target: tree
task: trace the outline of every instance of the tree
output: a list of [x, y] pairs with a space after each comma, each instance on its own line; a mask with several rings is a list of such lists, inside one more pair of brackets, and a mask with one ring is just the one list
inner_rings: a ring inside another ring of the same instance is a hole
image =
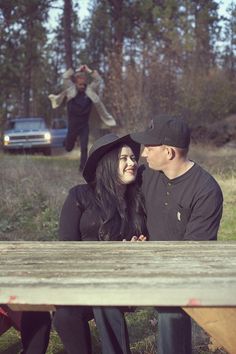
[[46, 42], [46, 31], [44, 25], [48, 15], [49, 0], [33, 0], [29, 2], [25, 0], [15, 1], [9, 2], [1, 1], [0, 6], [1, 12], [1, 16], [4, 22], [3, 32], [0, 45], [1, 47], [2, 58], [0, 73], [1, 78], [5, 86], [4, 94], [1, 95], [1, 106], [5, 113], [10, 111], [18, 115], [22, 114], [27, 116], [34, 114], [34, 110], [37, 100], [36, 94], [38, 82], [36, 82], [39, 71], [44, 76], [42, 67], [44, 50], [43, 49]]
[[224, 43], [226, 43], [225, 48], [223, 54], [223, 65], [226, 71], [228, 76], [230, 80], [235, 80], [236, 74], [236, 5], [232, 2], [228, 9], [229, 18], [225, 19], [226, 26], [225, 24]]
[[64, 14], [63, 18], [64, 30], [64, 36], [65, 52], [65, 56], [67, 69], [73, 67], [72, 52], [72, 27], [71, 29], [72, 23], [72, 0], [64, 0]]
[[195, 70], [199, 72], [200, 71], [208, 72], [214, 63], [214, 54], [213, 50], [214, 46], [213, 40], [215, 39], [215, 33], [216, 25], [220, 19], [217, 14], [218, 4], [213, 0], [193, 0], [192, 3], [194, 17], [195, 23], [195, 41], [196, 45], [195, 49], [194, 62]]

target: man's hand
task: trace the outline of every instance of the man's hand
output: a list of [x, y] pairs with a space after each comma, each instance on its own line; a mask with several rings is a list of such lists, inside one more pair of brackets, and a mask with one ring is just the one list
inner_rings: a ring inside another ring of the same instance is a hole
[[81, 72], [85, 72], [89, 74], [92, 74], [93, 70], [92, 70], [85, 64], [82, 65], [75, 71], [79, 72], [77, 71]]

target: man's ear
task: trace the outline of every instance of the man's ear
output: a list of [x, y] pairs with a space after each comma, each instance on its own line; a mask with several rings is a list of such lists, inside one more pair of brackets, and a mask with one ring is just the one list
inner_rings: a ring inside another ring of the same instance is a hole
[[170, 146], [166, 146], [167, 152], [167, 153], [169, 160], [173, 160], [175, 158], [176, 154], [176, 152], [174, 148]]

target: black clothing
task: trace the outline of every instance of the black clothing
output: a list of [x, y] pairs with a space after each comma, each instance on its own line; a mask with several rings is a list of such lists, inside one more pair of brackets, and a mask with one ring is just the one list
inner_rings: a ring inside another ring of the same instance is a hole
[[81, 152], [80, 166], [80, 170], [82, 170], [84, 166], [87, 159], [87, 154], [89, 134], [89, 124], [88, 126], [90, 111], [91, 113], [92, 103], [91, 99], [87, 96], [85, 92], [78, 92], [76, 96], [67, 102], [68, 124], [68, 130], [66, 138], [64, 143], [65, 149], [69, 152], [73, 150], [77, 138], [79, 135]]
[[96, 325], [101, 339], [102, 349], [102, 354], [131, 354], [129, 346], [129, 339], [127, 326], [124, 315], [123, 310], [126, 310], [122, 308], [106, 307], [94, 307], [93, 312], [94, 310], [94, 316], [96, 320]]
[[[79, 348], [79, 353], [84, 354], [91, 354], [91, 342], [89, 334], [88, 320], [95, 317], [102, 344], [102, 354], [130, 354], [128, 333], [123, 311], [127, 309], [119, 308], [107, 308], [95, 307], [97, 308], [78, 306], [75, 307], [61, 306], [57, 310], [54, 316], [54, 324], [66, 349], [69, 354], [77, 354]], [[74, 187], [70, 190], [62, 208], [59, 227], [59, 239], [65, 241], [99, 241], [99, 230], [103, 216], [102, 210], [95, 202], [94, 190], [89, 184], [82, 184]], [[112, 219], [112, 232], [111, 241], [130, 240], [135, 233], [135, 228], [130, 220], [126, 220], [122, 221], [118, 213], [115, 213]]]
[[180, 308], [172, 308], [174, 307], [166, 308], [161, 308], [161, 306], [158, 310], [158, 354], [192, 354], [192, 345], [191, 341], [192, 337], [191, 328], [191, 318]]
[[142, 191], [144, 195], [147, 215], [147, 224], [149, 235], [151, 241], [167, 241], [190, 240], [194, 241], [211, 240], [216, 240], [222, 212], [222, 206], [223, 198], [221, 190], [218, 184], [211, 175], [195, 163], [191, 169], [184, 174], [172, 180], [168, 179], [163, 172], [155, 171], [147, 167], [143, 173]]
[[93, 191], [89, 185], [83, 184], [85, 185], [79, 185], [74, 187], [70, 190], [62, 208], [60, 219], [59, 230], [59, 239], [63, 241], [98, 241], [98, 227], [99, 223], [98, 212], [95, 212], [96, 208], [93, 201]]
[[75, 120], [78, 128], [83, 128], [83, 127], [88, 125], [88, 121], [90, 112], [92, 107], [92, 103], [91, 99], [87, 96], [85, 92], [78, 92], [76, 96], [67, 102], [67, 108], [68, 118], [72, 120]]
[[[155, 171], [147, 167], [143, 170], [142, 179], [142, 189], [144, 196], [147, 215], [147, 225], [150, 241], [189, 241], [216, 240], [222, 213], [223, 196], [220, 188], [218, 184], [212, 176], [198, 165], [194, 164], [192, 168], [184, 174], [171, 180], [166, 177], [163, 172]], [[158, 310], [158, 353], [163, 354], [191, 354], [191, 319], [181, 308], [167, 307], [163, 308], [161, 306]]]
[[61, 339], [65, 349], [68, 354], [92, 354], [92, 350], [90, 330], [88, 322], [94, 317], [92, 307], [82, 306], [58, 306], [54, 315], [53, 324], [59, 335]]
[[[73, 187], [70, 191], [63, 206], [60, 218], [59, 233], [59, 239], [65, 241], [99, 241], [99, 228], [102, 216], [100, 208], [96, 204], [94, 200], [94, 194], [92, 186], [85, 184]], [[120, 241], [126, 238], [126, 240], [130, 240], [135, 233], [134, 229], [130, 230], [130, 221], [126, 220], [125, 226], [117, 214], [117, 218], [113, 222], [113, 231], [114, 235], [112, 240], [116, 241]]]
[[33, 312], [27, 311], [22, 313], [21, 326], [21, 337], [23, 348], [22, 354], [45, 354], [48, 346], [51, 326], [51, 317], [49, 312]]
[[84, 167], [85, 163], [87, 159], [88, 153], [89, 130], [89, 129], [88, 125], [82, 128], [78, 128], [75, 121], [75, 124], [71, 123], [68, 128], [68, 130], [66, 138], [64, 142], [65, 149], [69, 152], [72, 151], [76, 142], [77, 137], [79, 137], [80, 145], [81, 156], [80, 161], [80, 170], [82, 171]]

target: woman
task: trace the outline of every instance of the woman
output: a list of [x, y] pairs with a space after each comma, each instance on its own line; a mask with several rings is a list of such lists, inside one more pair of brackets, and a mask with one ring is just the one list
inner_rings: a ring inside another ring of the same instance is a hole
[[49, 312], [27, 311], [14, 311], [10, 309], [7, 305], [1, 303], [0, 312], [0, 336], [4, 333], [10, 328], [13, 327], [17, 330], [20, 331], [23, 350], [22, 349], [21, 354], [45, 354], [48, 346], [50, 333], [51, 323], [51, 317]]
[[[146, 233], [145, 223], [146, 219], [137, 176], [137, 162], [140, 152], [140, 145], [132, 141], [128, 134], [120, 138], [114, 134], [107, 134], [95, 142], [91, 149], [82, 175], [88, 184], [78, 185], [71, 189], [62, 209], [60, 220], [59, 234], [60, 240], [69, 241], [113, 241], [132, 240], [133, 236], [137, 237]], [[54, 325], [57, 330], [66, 350], [70, 354], [92, 354], [88, 321], [94, 317], [93, 307], [67, 307], [63, 306], [57, 309], [54, 318]], [[99, 325], [103, 354], [125, 354], [130, 353], [127, 329], [124, 317], [120, 308], [113, 309], [111, 316], [116, 316], [113, 311], [117, 311], [119, 320], [111, 322], [109, 336], [103, 333], [101, 313], [97, 307], [97, 313]], [[110, 316], [108, 308], [105, 316]]]

